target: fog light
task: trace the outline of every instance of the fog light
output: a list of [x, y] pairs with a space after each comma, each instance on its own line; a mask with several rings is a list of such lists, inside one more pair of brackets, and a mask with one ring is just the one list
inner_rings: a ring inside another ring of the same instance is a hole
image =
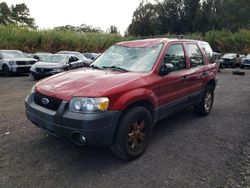
[[85, 143], [86, 142], [86, 138], [82, 135], [79, 135], [79, 140], [80, 142]]

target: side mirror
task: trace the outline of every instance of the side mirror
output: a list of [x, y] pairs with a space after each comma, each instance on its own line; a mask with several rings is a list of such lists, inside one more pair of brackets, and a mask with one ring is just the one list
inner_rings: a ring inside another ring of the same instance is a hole
[[172, 65], [174, 64], [168, 63], [164, 64], [161, 65], [159, 74], [160, 76], [164, 76], [168, 74], [169, 74], [169, 72], [173, 71], [174, 66]]

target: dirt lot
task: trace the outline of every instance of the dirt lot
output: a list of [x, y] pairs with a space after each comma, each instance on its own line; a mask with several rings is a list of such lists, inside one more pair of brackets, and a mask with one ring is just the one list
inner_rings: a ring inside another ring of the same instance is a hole
[[0, 75], [0, 187], [102, 187], [219, 187], [250, 187], [250, 70], [246, 70], [246, 76], [232, 76], [232, 70], [228, 69], [220, 73], [219, 85], [216, 91], [214, 107], [211, 114], [204, 118], [199, 118], [192, 113], [192, 109], [188, 108], [169, 118], [158, 123], [154, 130], [151, 142], [147, 151], [141, 158], [128, 163], [115, 158], [108, 149], [95, 149], [75, 146], [55, 138], [37, 128], [26, 119], [24, 108], [24, 99], [29, 93], [32, 86], [35, 82], [28, 77], [17, 77], [5, 78]]

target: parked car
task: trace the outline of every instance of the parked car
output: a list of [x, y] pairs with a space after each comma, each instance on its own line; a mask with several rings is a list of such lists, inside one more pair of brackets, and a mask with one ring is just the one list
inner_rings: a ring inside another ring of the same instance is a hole
[[214, 60], [216, 63], [218, 67], [218, 71], [221, 71], [219, 70], [223, 69], [223, 59], [221, 58], [221, 54], [217, 52], [213, 52], [213, 56]]
[[82, 61], [83, 66], [88, 66], [86, 67], [90, 66], [90, 65], [93, 61], [87, 58], [82, 54], [80, 52], [74, 51], [60, 51], [56, 53], [61, 54], [70, 54], [74, 55], [78, 57], [78, 59]]
[[50, 55], [52, 55], [52, 53], [46, 52], [38, 52], [34, 54], [33, 53], [33, 58], [39, 60], [37, 61], [42, 61]]
[[213, 106], [214, 92], [217, 81], [217, 67], [216, 63], [210, 63], [209, 58], [199, 44], [200, 41], [180, 39], [148, 39], [144, 40], [121, 42], [112, 46], [107, 50], [88, 68], [66, 72], [45, 79], [35, 84], [31, 91], [30, 95], [25, 99], [26, 113], [28, 119], [40, 128], [45, 130], [52, 134], [69, 140], [79, 145], [100, 146], [110, 147], [113, 153], [121, 159], [130, 160], [140, 156], [145, 150], [148, 145], [153, 126], [160, 120], [187, 106], [192, 105], [196, 114], [201, 116], [205, 116], [209, 114]]
[[250, 54], [249, 54], [244, 58], [243, 58], [241, 63], [240, 68], [244, 69], [246, 67], [250, 67]]
[[84, 56], [89, 59], [93, 61], [101, 54], [99, 53], [83, 53]]
[[15, 73], [29, 73], [30, 68], [36, 61], [36, 60], [32, 58], [28, 58], [24, 53], [18, 50], [0, 50], [0, 71], [3, 72], [4, 76], [8, 77], [9, 76], [13, 75]]
[[227, 53], [222, 56], [223, 62], [222, 61], [223, 67], [233, 67], [231, 68], [239, 67], [240, 65], [241, 58], [240, 58], [239, 54], [233, 53]]
[[30, 69], [30, 72], [32, 77], [37, 80], [45, 77], [59, 73], [63, 71], [68, 71], [66, 70], [74, 69], [82, 67], [82, 63], [81, 60], [79, 60], [77, 56], [69, 54], [53, 54], [55, 55], [51, 55], [44, 59], [43, 61], [35, 63]]

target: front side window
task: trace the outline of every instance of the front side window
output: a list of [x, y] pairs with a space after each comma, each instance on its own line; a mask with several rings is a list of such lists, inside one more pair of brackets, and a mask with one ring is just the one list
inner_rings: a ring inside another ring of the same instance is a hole
[[195, 67], [200, 65], [204, 65], [203, 57], [201, 52], [197, 45], [195, 44], [187, 44], [187, 50], [190, 62], [190, 65], [191, 67]]
[[171, 71], [176, 71], [186, 69], [186, 64], [184, 52], [183, 47], [181, 44], [175, 44], [173, 45], [172, 45], [168, 48], [166, 53], [164, 57], [164, 64], [166, 64], [168, 63], [173, 65], [173, 70]]
[[153, 67], [155, 63], [163, 45], [164, 44], [158, 44], [151, 47], [127, 47], [123, 46], [115, 45], [111, 47], [107, 50], [97, 59], [95, 61], [92, 65], [92, 67], [96, 67], [101, 69], [110, 68], [118, 69], [131, 72], [149, 72]]

